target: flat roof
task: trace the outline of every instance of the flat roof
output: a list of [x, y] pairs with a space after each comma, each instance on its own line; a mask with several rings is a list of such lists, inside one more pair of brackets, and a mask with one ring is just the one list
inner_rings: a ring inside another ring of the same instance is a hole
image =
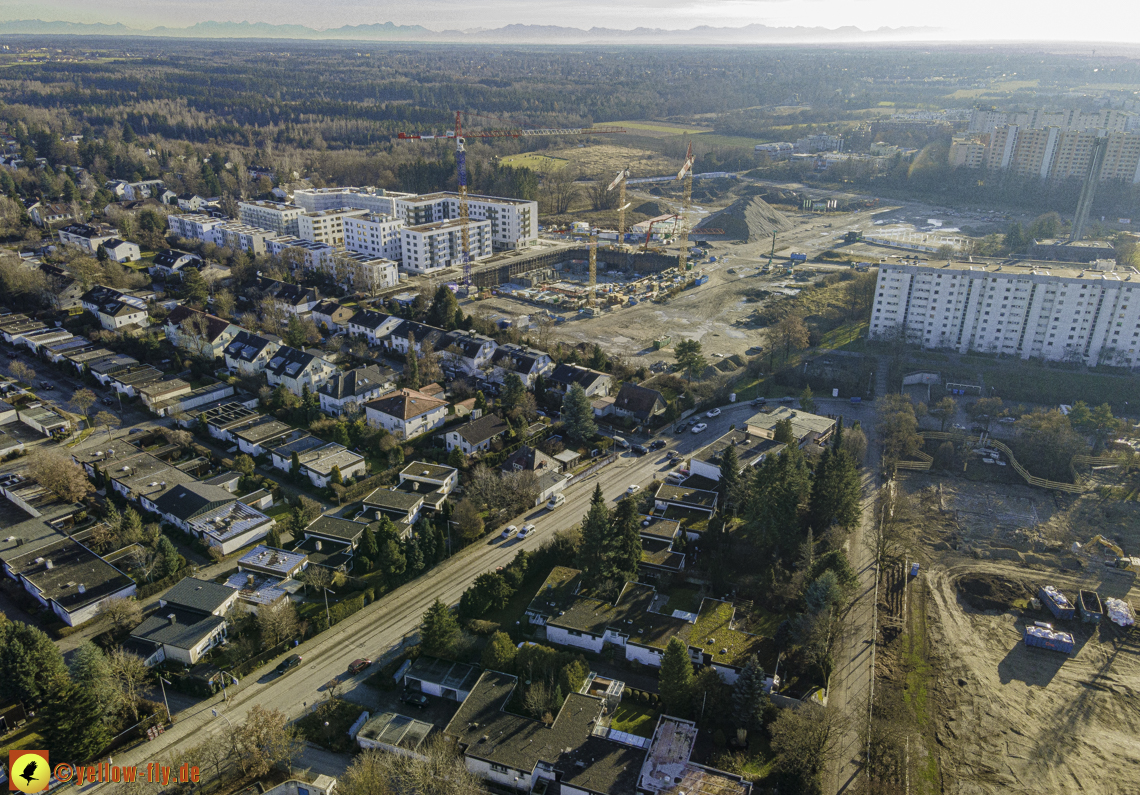
[[656, 516], [642, 515], [641, 522], [640, 535], [644, 537], [661, 539], [667, 541], [672, 541], [680, 531], [680, 522]]
[[305, 527], [303, 533], [310, 533], [344, 541], [353, 542], [362, 534], [367, 525], [363, 523], [348, 520], [326, 515], [322, 515]]
[[695, 453], [691, 454], [692, 459], [715, 465], [719, 468], [721, 456], [729, 446], [734, 446], [742, 468], [750, 466], [760, 459], [779, 452], [786, 446], [768, 438], [748, 433], [745, 429], [730, 431]]
[[307, 560], [307, 556], [302, 553], [274, 548], [260, 543], [238, 560], [238, 566], [254, 567], [283, 577], [288, 576]]
[[759, 412], [748, 419], [745, 423], [746, 427], [772, 432], [776, 424], [784, 420], [790, 420], [797, 439], [801, 441], [811, 433], [822, 434], [829, 432], [835, 425], [836, 421], [832, 419], [797, 409], [793, 409], [786, 406], [780, 406], [772, 409]]
[[711, 509], [715, 507], [717, 500], [716, 492], [666, 484], [662, 484], [656, 493], [655, 498], [671, 502]]
[[[1093, 263], [1083, 264], [1043, 260], [1022, 259], [1015, 261], [1003, 260], [966, 262], [954, 261], [947, 263], [935, 264], [927, 262], [918, 264], [886, 263], [879, 266], [883, 270], [918, 270], [956, 275], [983, 275], [1011, 279], [1032, 279], [1036, 277], [1060, 278], [1091, 281], [1125, 281], [1130, 275], [1135, 282], [1140, 272], [1128, 266], [1118, 265], [1112, 271], [1096, 269]], [[1068, 247], [1083, 248], [1100, 248], [1102, 244], [1091, 241], [1081, 241], [1075, 244], [1063, 244]], [[1047, 241], [1040, 241], [1037, 245], [1047, 244]]]
[[698, 648], [714, 662], [736, 667], [743, 667], [752, 654], [757, 654], [766, 671], [774, 668], [777, 654], [775, 644], [772, 639], [735, 629], [734, 621], [736, 609], [732, 603], [706, 597], [702, 602], [696, 623], [689, 625], [688, 646]]
[[571, 600], [581, 586], [581, 571], [577, 569], [563, 566], [555, 566], [535, 595], [527, 608], [527, 612], [545, 616], [556, 615], [560, 609]]
[[458, 691], [470, 691], [479, 677], [479, 670], [473, 666], [428, 656], [421, 656], [414, 661], [412, 665], [405, 674], [406, 677], [435, 684], [441, 687]]
[[21, 555], [8, 557], [6, 562], [13, 573], [21, 576], [37, 587], [44, 598], [52, 600], [70, 613], [130, 587], [133, 583], [130, 577], [72, 538], [62, 536], [58, 541], [39, 547]]
[[383, 744], [412, 751], [416, 751], [435, 728], [433, 724], [418, 720], [393, 712], [385, 712], [368, 719], [358, 732], [357, 736]]
[[457, 473], [456, 469], [452, 467], [439, 465], [421, 461], [414, 461], [406, 466], [399, 473], [401, 477], [416, 478], [425, 478], [431, 480], [445, 480], [453, 474]]

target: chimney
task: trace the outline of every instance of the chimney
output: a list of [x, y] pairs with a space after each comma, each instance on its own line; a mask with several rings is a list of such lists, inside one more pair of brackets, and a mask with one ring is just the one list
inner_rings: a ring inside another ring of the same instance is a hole
[[315, 543], [315, 550], [319, 552], [322, 550], [322, 543], [319, 539]]
[[83, 583], [79, 583], [78, 586], [78, 593], [81, 594], [85, 594], [86, 591], [85, 586]]
[[255, 577], [252, 573], [247, 576], [247, 587], [252, 590], [255, 584]]
[[173, 625], [177, 623], [176, 614], [172, 613], [167, 615], [167, 617], [170, 624]]

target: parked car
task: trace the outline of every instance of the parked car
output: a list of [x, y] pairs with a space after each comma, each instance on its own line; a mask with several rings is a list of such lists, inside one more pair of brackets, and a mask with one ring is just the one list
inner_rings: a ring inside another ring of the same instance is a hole
[[626, 495], [633, 495], [640, 491], [641, 486], [637, 484], [633, 484], [629, 486], [626, 492]]
[[293, 668], [299, 666], [303, 659], [301, 655], [297, 654], [293, 654], [288, 657], [279, 664], [276, 668], [277, 673], [284, 674]]
[[113, 406], [115, 402], [111, 397], [105, 397], [101, 400], [104, 405]]
[[677, 451], [669, 451], [666, 455], [666, 460], [670, 461], [676, 458], [680, 455]]
[[528, 538], [537, 533], [537, 527], [533, 524], [525, 524], [518, 534], [518, 538], [521, 540]]
[[780, 402], [783, 403], [790, 403], [794, 402], [795, 398], [791, 396], [786, 396], [782, 398], [781, 398]]
[[698, 423], [692, 428], [691, 433], [697, 434], [702, 432], [707, 429], [707, 424], [703, 423]]
[[348, 668], [348, 673], [351, 675], [356, 675], [367, 669], [372, 663], [372, 659], [361, 658], [352, 662]]
[[428, 696], [421, 692], [407, 692], [400, 698], [403, 703], [416, 708], [422, 709], [429, 705], [429, 701]]
[[674, 428], [674, 433], [679, 434], [684, 432], [687, 427], [686, 423], [682, 423]]
[[762, 406], [766, 404], [766, 398], [763, 397], [759, 397], [751, 401], [751, 406], [756, 407]]
[[553, 496], [547, 503], [547, 509], [554, 509], [566, 503], [566, 497], [560, 493]]
[[721, 410], [719, 408], [715, 408], [710, 410], [706, 413], [706, 417], [711, 418], [717, 417], [721, 414]]
[[518, 528], [514, 525], [510, 525], [502, 531], [501, 537], [504, 539], [508, 539], [518, 534]]
[[615, 445], [623, 449], [630, 449], [630, 443], [623, 438], [618, 436], [613, 436], [613, 441]]
[[1004, 417], [1000, 419], [999, 418], [999, 422], [1003, 424], [1012, 424], [1016, 422], [1016, 418], [1012, 417]]
[[648, 448], [643, 445], [639, 444], [633, 444], [631, 447], [632, 452], [638, 455], [644, 455], [649, 452]]
[[652, 442], [649, 446], [650, 451], [654, 451], [664, 448], [666, 446], [666, 442], [661, 439], [657, 439]]
[[47, 391], [54, 389], [54, 386], [50, 383], [46, 381], [41, 381], [40, 385], [40, 389]]

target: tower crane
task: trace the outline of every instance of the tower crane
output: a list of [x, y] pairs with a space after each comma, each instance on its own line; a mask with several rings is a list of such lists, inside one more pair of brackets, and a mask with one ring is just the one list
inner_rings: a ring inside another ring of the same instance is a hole
[[471, 287], [471, 261], [469, 245], [467, 179], [465, 138], [511, 138], [565, 135], [587, 135], [625, 133], [625, 129], [617, 127], [581, 128], [514, 128], [491, 130], [464, 131], [462, 124], [462, 111], [455, 111], [455, 131], [448, 131], [442, 134], [399, 133], [396, 140], [417, 140], [454, 139], [456, 143], [456, 159], [458, 176], [459, 222], [461, 227], [462, 255], [465, 285]]
[[685, 161], [677, 176], [677, 180], [683, 180], [682, 210], [676, 223], [676, 236], [680, 242], [678, 260], [678, 269], [681, 274], [685, 273], [688, 250], [688, 236], [687, 217], [690, 207], [693, 177], [692, 170], [694, 159], [691, 140], [688, 145]]
[[618, 238], [617, 242], [619, 249], [624, 242], [625, 228], [625, 211], [630, 205], [626, 200], [626, 181], [630, 175], [630, 171], [628, 165], [618, 172], [617, 175], [607, 188], [607, 192], [619, 186], [618, 215], [619, 213], [618, 230]]

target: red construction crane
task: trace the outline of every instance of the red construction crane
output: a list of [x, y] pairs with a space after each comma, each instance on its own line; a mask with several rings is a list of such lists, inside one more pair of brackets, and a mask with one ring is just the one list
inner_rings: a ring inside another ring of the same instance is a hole
[[440, 134], [398, 133], [397, 140], [429, 140], [453, 138], [456, 142], [456, 156], [458, 175], [459, 213], [459, 221], [461, 229], [463, 266], [466, 286], [470, 286], [471, 261], [469, 251], [467, 176], [465, 157], [465, 138], [510, 138], [567, 135], [584, 135], [626, 133], [625, 129], [618, 127], [580, 128], [518, 128], [494, 130], [463, 131], [461, 112], [456, 110], [455, 119], [455, 130]]

